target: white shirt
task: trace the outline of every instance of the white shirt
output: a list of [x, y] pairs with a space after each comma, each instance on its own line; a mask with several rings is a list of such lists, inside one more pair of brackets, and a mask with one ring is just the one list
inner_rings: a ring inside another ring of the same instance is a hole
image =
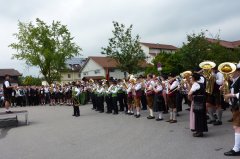
[[224, 77], [222, 73], [220, 72], [219, 72], [215, 75], [216, 79], [216, 83], [219, 85], [222, 85], [224, 80]]
[[199, 83], [204, 84], [205, 80], [204, 77], [200, 76], [200, 78], [198, 82]]
[[141, 83], [137, 83], [134, 88], [136, 92], [137, 91], [141, 89], [141, 87], [142, 84]]
[[179, 83], [176, 79], [171, 85], [170, 88], [170, 90], [172, 90], [178, 87]]
[[162, 85], [157, 85], [156, 89], [154, 89], [158, 92], [162, 91], [163, 89]]
[[75, 88], [75, 92], [77, 92], [76, 96], [78, 96], [80, 93], [80, 89], [76, 87]]
[[200, 89], [200, 87], [199, 83], [195, 82], [194, 82], [190, 90], [190, 92], [194, 92]]
[[97, 93], [101, 93], [100, 94], [104, 92], [104, 88], [103, 87], [99, 87], [97, 91]]
[[6, 87], [9, 87], [10, 85], [9, 81], [5, 81], [4, 83]]

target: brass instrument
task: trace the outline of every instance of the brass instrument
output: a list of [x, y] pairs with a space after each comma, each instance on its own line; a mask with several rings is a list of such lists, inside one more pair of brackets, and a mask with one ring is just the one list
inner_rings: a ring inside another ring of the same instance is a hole
[[192, 76], [192, 72], [190, 71], [185, 71], [181, 73], [179, 73], [181, 74], [171, 79], [170, 80], [170, 81], [168, 79], [168, 83], [171, 81], [177, 79], [178, 79], [180, 85], [178, 86], [180, 87], [177, 87], [168, 93], [170, 94], [177, 90], [183, 89], [184, 85], [184, 83], [189, 82], [190, 82], [190, 77]]
[[224, 75], [223, 90], [222, 89], [223, 95], [229, 94], [230, 93], [228, 79], [229, 81], [230, 76], [236, 69], [236, 65], [233, 63], [227, 62], [223, 62], [225, 63], [221, 63], [218, 67], [218, 70]]
[[128, 86], [124, 78], [123, 81], [123, 87], [126, 89], [128, 89]]
[[212, 68], [213, 68], [217, 65], [214, 62], [210, 61], [203, 61], [205, 62], [201, 62], [199, 65], [199, 67], [203, 69], [203, 75], [206, 79], [206, 91], [208, 94], [212, 94], [213, 92], [214, 86], [214, 82], [215, 84], [216, 79], [214, 75], [212, 75]]
[[91, 77], [91, 79], [89, 79], [89, 83], [94, 83], [94, 81]]

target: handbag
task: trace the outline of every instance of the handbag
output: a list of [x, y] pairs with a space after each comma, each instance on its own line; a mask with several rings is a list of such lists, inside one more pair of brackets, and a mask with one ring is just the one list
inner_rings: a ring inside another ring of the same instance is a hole
[[205, 102], [205, 98], [207, 98], [203, 95], [197, 95], [193, 96], [193, 112], [196, 113], [200, 113], [204, 112]]

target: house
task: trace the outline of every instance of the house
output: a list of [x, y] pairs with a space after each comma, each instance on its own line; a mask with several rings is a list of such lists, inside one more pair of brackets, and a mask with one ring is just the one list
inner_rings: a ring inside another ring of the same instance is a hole
[[5, 75], [7, 74], [10, 75], [10, 81], [12, 85], [18, 85], [19, 81], [19, 76], [21, 76], [23, 75], [16, 70], [14, 69], [0, 69], [0, 86], [1, 88], [5, 79]]
[[163, 44], [155, 43], [147, 43], [141, 42], [140, 44], [142, 49], [144, 52], [147, 58], [147, 62], [149, 63], [153, 60], [156, 55], [162, 52], [171, 53], [175, 53], [175, 52], [178, 48], [172, 45]]
[[66, 65], [67, 69], [62, 71], [61, 72], [61, 83], [67, 83], [69, 82], [81, 80], [81, 76], [80, 72], [79, 74], [80, 70], [85, 63], [86, 62], [86, 58], [79, 58], [73, 57], [75, 58], [72, 58], [66, 61]]
[[207, 38], [207, 41], [214, 43], [218, 43], [222, 46], [228, 49], [232, 49], [239, 48], [240, 46], [240, 40], [236, 41], [229, 41], [221, 40], [217, 39]]
[[[128, 74], [127, 72], [123, 72], [119, 69], [117, 67], [117, 63], [114, 59], [107, 57], [93, 56], [89, 56], [85, 64], [83, 66], [80, 72], [81, 72], [81, 76], [82, 78], [84, 77], [87, 79], [91, 79], [89, 78], [96, 79], [107, 79], [112, 78], [121, 79], [127, 76]], [[147, 65], [147, 63], [145, 61], [142, 65], [142, 67], [146, 67]]]

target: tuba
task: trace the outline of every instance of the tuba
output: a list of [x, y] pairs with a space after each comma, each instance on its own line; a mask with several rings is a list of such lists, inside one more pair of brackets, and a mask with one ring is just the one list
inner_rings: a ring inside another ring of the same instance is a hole
[[206, 81], [206, 91], [208, 94], [212, 94], [213, 92], [214, 86], [216, 79], [214, 75], [212, 75], [212, 68], [213, 68], [217, 65], [214, 62], [210, 61], [203, 61], [205, 62], [201, 62], [199, 65], [199, 67], [203, 69], [203, 76], [205, 77]]
[[225, 63], [221, 63], [218, 67], [218, 69], [224, 76], [223, 88], [222, 92], [224, 96], [225, 95], [230, 93], [228, 80], [230, 79], [230, 75], [236, 70], [236, 65], [233, 63], [227, 62], [223, 62]]

